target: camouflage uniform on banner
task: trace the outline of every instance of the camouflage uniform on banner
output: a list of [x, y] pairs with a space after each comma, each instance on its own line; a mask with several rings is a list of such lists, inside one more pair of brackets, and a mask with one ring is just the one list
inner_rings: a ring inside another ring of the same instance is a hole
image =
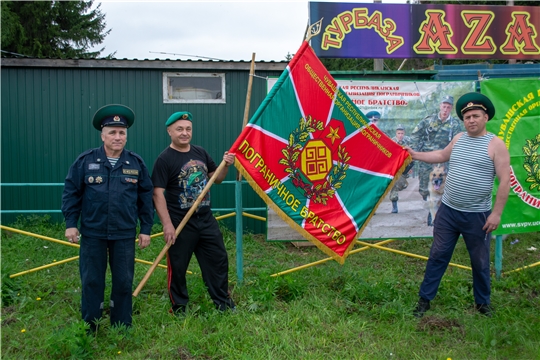
[[[463, 131], [460, 122], [449, 114], [453, 105], [453, 96], [445, 96], [442, 100], [440, 106], [440, 112], [426, 117], [418, 123], [411, 135], [411, 147], [416, 151], [425, 152], [443, 149], [447, 146], [455, 135]], [[423, 162], [418, 162], [419, 186], [419, 192], [425, 201], [429, 195], [428, 185], [429, 179], [429, 175], [433, 169], [433, 165]]]
[[[394, 184], [393, 188], [391, 189], [389, 197], [392, 202], [392, 213], [398, 213], [397, 202], [399, 198], [398, 192], [403, 190], [407, 188], [408, 184], [407, 179], [409, 174], [404, 172]], [[396, 129], [396, 136], [391, 139], [400, 145], [405, 146], [411, 146], [411, 140], [409, 136], [404, 136], [404, 129], [403, 125], [399, 124]], [[401, 139], [398, 138], [401, 137]]]

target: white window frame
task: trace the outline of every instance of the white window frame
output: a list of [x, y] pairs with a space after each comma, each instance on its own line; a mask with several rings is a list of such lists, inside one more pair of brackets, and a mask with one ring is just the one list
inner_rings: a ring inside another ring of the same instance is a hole
[[[163, 72], [163, 103], [194, 103], [217, 104], [222, 104], [226, 103], [225, 82], [225, 73], [198, 73], [172, 72]], [[182, 99], [172, 98], [171, 94], [172, 90], [169, 86], [169, 77], [204, 77], [221, 78], [221, 92], [222, 96], [218, 99]]]

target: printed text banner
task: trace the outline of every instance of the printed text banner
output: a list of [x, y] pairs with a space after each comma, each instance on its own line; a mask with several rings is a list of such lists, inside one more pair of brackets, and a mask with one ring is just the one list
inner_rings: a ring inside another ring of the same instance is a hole
[[249, 180], [252, 186], [274, 211], [292, 227], [337, 261], [343, 263], [358, 236], [374, 212], [379, 202], [393, 184], [395, 176], [400, 174], [410, 161], [409, 154], [374, 125], [369, 125], [365, 117], [327, 71], [308, 44], [304, 43], [229, 151], [236, 153], [236, 165]]
[[[481, 82], [481, 92], [492, 100], [496, 109], [496, 116], [488, 122], [488, 131], [492, 132], [504, 141], [510, 153], [511, 161], [511, 188], [508, 200], [501, 218], [501, 224], [494, 234], [503, 234], [533, 232], [540, 231], [540, 92], [538, 79], [493, 79]], [[492, 194], [496, 194], [497, 186]]]
[[540, 7], [530, 6], [456, 5], [434, 4], [383, 4], [310, 2], [310, 22], [314, 23], [323, 18], [321, 33], [310, 41], [316, 54], [321, 58], [419, 58], [478, 59], [522, 59], [537, 60], [540, 54], [540, 42], [538, 37], [540, 20]]

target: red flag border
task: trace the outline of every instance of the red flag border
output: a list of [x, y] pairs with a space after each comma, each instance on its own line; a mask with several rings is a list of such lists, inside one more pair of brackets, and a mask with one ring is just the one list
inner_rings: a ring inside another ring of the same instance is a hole
[[331, 249], [300, 226], [289, 217], [257, 184], [248, 172], [238, 160], [235, 160], [235, 166], [246, 179], [249, 184], [253, 189], [273, 211], [275, 211], [278, 216], [307, 240], [314, 244], [317, 248], [340, 264], [343, 265], [349, 253], [356, 244], [356, 241], [359, 237], [369, 222], [371, 218], [375, 213], [377, 208], [392, 188], [397, 180], [401, 177], [405, 168], [409, 165], [412, 160], [410, 154], [405, 160], [403, 164], [395, 175], [393, 180], [389, 184], [386, 190], [379, 200], [362, 226], [357, 233], [353, 240], [347, 247], [342, 256], [340, 256]]

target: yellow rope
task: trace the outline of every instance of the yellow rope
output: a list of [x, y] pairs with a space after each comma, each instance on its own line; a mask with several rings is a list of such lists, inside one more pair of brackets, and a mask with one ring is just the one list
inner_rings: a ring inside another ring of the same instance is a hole
[[[334, 258], [331, 257], [324, 259], [308, 264], [304, 265], [294, 268], [281, 272], [277, 273], [271, 275], [271, 277], [275, 277], [283, 275], [290, 273], [307, 268], [317, 265], [321, 264], [328, 261], [333, 260], [333, 259]], [[350, 251], [350, 255], [356, 253], [370, 249], [370, 247], [366, 246], [365, 247], [357, 249]], [[396, 240], [386, 240], [378, 243], [379, 244], [385, 244]]]

